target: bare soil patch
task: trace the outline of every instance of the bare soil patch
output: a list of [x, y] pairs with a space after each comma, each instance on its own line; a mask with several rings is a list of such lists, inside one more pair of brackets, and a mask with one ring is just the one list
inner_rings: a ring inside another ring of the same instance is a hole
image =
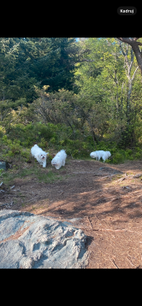
[[[0, 209], [15, 209], [41, 215], [54, 217], [60, 220], [70, 221], [75, 226], [82, 229], [88, 237], [86, 246], [89, 252], [89, 263], [87, 268], [136, 268], [142, 266], [142, 179], [142, 162], [138, 161], [132, 161], [117, 165], [111, 165], [92, 160], [88, 161], [80, 160], [68, 160], [66, 166], [58, 170], [51, 168], [56, 171], [63, 177], [61, 181], [58, 180], [51, 183], [40, 182], [35, 178], [28, 177], [14, 180], [14, 187], [9, 189], [4, 185], [0, 188], [4, 190], [0, 194]], [[52, 167], [48, 165], [44, 173], [48, 173], [49, 169]], [[138, 177], [133, 177], [139, 173]]]

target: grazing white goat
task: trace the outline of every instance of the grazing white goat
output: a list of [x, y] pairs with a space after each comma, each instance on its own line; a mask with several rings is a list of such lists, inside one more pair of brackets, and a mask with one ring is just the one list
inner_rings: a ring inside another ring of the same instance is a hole
[[52, 160], [51, 163], [52, 166], [55, 166], [56, 169], [60, 169], [62, 167], [60, 166], [65, 166], [65, 162], [67, 155], [65, 151], [66, 150], [63, 150], [59, 151], [56, 155]]
[[100, 151], [95, 151], [90, 153], [90, 157], [95, 158], [97, 159], [95, 160], [100, 160], [101, 157], [103, 160], [104, 163], [105, 161], [105, 160], [109, 158], [111, 155], [112, 154], [108, 151], [98, 150]]

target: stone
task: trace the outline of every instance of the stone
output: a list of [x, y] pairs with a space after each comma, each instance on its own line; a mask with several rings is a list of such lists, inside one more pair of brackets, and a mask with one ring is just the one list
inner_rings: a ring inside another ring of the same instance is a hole
[[138, 178], [142, 176], [142, 173], [139, 173], [135, 175], [134, 174], [133, 178]]
[[7, 170], [8, 168], [8, 162], [2, 161], [0, 159], [0, 169], [2, 169]]
[[88, 262], [88, 253], [86, 250], [85, 245], [87, 237], [81, 229], [76, 228], [68, 222], [62, 222], [50, 217], [45, 217], [25, 212], [13, 210], [4, 210], [6, 209], [0, 211], [0, 268], [6, 268], [10, 269], [15, 268], [19, 269], [20, 268], [42, 268], [84, 268]]
[[114, 174], [123, 174], [123, 172], [116, 169], [114, 169], [110, 167], [104, 166], [105, 167], [100, 167], [99, 170], [101, 170], [111, 172]]

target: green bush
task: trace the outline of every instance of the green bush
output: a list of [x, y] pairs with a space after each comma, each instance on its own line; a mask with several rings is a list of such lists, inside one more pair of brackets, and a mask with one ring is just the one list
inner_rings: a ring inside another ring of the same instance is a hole
[[82, 148], [86, 150], [88, 148], [88, 144], [86, 142], [82, 142]]
[[1, 125], [0, 127], [0, 137], [1, 139], [4, 135]]
[[79, 151], [80, 150], [76, 149], [74, 150], [73, 150], [71, 154], [72, 156], [72, 157], [76, 158], [79, 157]]
[[51, 161], [53, 159], [52, 155], [48, 154], [47, 160]]
[[72, 149], [68, 148], [66, 148], [66, 154], [69, 156], [73, 155], [72, 154]]
[[[46, 146], [45, 142], [46, 142], [53, 138], [57, 141], [57, 135], [56, 131], [58, 131], [58, 126], [53, 124], [48, 123], [48, 124], [35, 123], [35, 124], [30, 123], [26, 125], [26, 126], [20, 123], [21, 124], [18, 123], [17, 125], [13, 126], [10, 127], [10, 130], [8, 134], [3, 136], [4, 141], [8, 140], [13, 141], [16, 139], [17, 139], [21, 142], [19, 143], [25, 147], [29, 147], [36, 143], [38, 144], [41, 143], [45, 146]], [[44, 145], [43, 143], [44, 141]]]
[[[104, 141], [100, 141], [97, 145], [97, 150], [101, 150], [108, 151], [107, 147]], [[96, 151], [95, 149], [94, 151]]]
[[[49, 123], [45, 124], [40, 122], [34, 124], [30, 123], [26, 125], [20, 123], [10, 126], [10, 130], [7, 134], [3, 134], [0, 140], [0, 144], [1, 148], [0, 153], [0, 158], [5, 158], [5, 160], [13, 159], [15, 157], [25, 161], [29, 161], [31, 157], [30, 149], [36, 142], [45, 152], [50, 151], [50, 147], [56, 151], [58, 151], [65, 148], [67, 155], [71, 156], [75, 158], [89, 158], [92, 151], [100, 150], [109, 151], [111, 152], [111, 158], [105, 161], [108, 163], [115, 163], [115, 164], [123, 162], [126, 160], [130, 160], [142, 158], [142, 149], [137, 145], [133, 150], [128, 148], [124, 150], [125, 149], [118, 148], [115, 142], [110, 141], [106, 140], [99, 141], [95, 148], [93, 140], [91, 135], [86, 136], [79, 131], [74, 128], [74, 133], [71, 128], [62, 124], [55, 124]], [[48, 156], [48, 158], [52, 158]]]
[[48, 142], [43, 138], [42, 137], [40, 143], [38, 143], [39, 148], [40, 147], [44, 150], [47, 148], [48, 144]]
[[52, 137], [56, 138], [56, 133], [55, 133], [57, 129], [57, 126], [53, 124], [49, 123], [47, 125], [41, 124], [39, 124], [41, 125], [37, 124], [37, 129], [39, 130], [41, 137], [45, 139], [47, 142], [47, 140], [49, 141]]
[[115, 147], [113, 147], [109, 150], [107, 150], [111, 152], [111, 156], [112, 155], [118, 151], [119, 150]]
[[49, 142], [51, 144], [57, 143], [56, 142], [56, 141], [55, 137], [52, 137]]
[[26, 150], [23, 151], [22, 149], [21, 153], [21, 157], [27, 162], [29, 162], [31, 159], [31, 154], [29, 148], [28, 150], [24, 151]]
[[142, 153], [138, 152], [136, 152], [135, 155], [135, 159], [140, 159], [142, 157]]
[[126, 149], [125, 151], [125, 155], [126, 159], [131, 159], [132, 157], [132, 153], [133, 153], [131, 149]]
[[65, 144], [65, 140], [60, 140], [59, 143], [60, 145], [64, 145]]
[[112, 163], [116, 164], [121, 163], [123, 163], [125, 159], [124, 155], [120, 154], [122, 153], [117, 152], [113, 154]]
[[66, 139], [65, 142], [66, 145], [70, 145], [68, 146], [70, 147], [74, 145], [74, 141], [70, 139]]

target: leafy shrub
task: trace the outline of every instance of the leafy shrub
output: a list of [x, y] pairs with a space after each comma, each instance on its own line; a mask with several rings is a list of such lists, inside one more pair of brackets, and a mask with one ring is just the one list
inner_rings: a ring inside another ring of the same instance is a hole
[[[108, 151], [107, 147], [104, 141], [100, 141], [97, 145], [97, 150], [101, 150]], [[94, 151], [95, 151], [95, 150], [94, 149]]]
[[107, 150], [111, 152], [111, 155], [117, 152], [119, 150], [115, 147], [113, 147], [109, 150]]
[[[118, 148], [115, 142], [103, 140], [99, 141], [95, 149], [94, 143], [91, 136], [82, 134], [80, 130], [74, 129], [74, 131], [69, 127], [64, 124], [56, 124], [49, 123], [45, 124], [40, 122], [36, 122], [35, 124], [29, 123], [25, 125], [21, 123], [10, 125], [10, 130], [8, 134], [3, 133], [0, 139], [0, 144], [1, 148], [0, 153], [0, 158], [5, 158], [5, 160], [8, 160], [16, 158], [20, 158], [20, 160], [29, 161], [31, 157], [30, 148], [36, 143], [44, 150], [50, 152], [50, 148], [58, 151], [65, 148], [67, 155], [71, 156], [75, 158], [85, 158], [90, 157], [90, 152], [98, 150], [110, 151], [112, 155], [110, 159], [106, 160], [106, 163], [119, 163], [123, 162], [128, 159], [129, 160], [142, 158], [142, 149], [137, 145], [134, 150], [128, 148], [126, 149]], [[48, 156], [49, 159], [53, 157]]]
[[55, 137], [53, 137], [51, 138], [49, 143], [54, 144], [56, 141]]
[[75, 157], [73, 158], [77, 157], [76, 158], [79, 157], [79, 151], [80, 150], [76, 149], [72, 151], [72, 157]]
[[51, 161], [53, 158], [51, 154], [48, 154], [48, 156], [47, 160]]
[[126, 159], [131, 159], [132, 156], [131, 156], [133, 152], [132, 151], [131, 149], [126, 149], [125, 154]]
[[142, 153], [138, 152], [136, 152], [135, 155], [135, 159], [140, 159], [142, 157]]
[[64, 145], [65, 144], [65, 140], [60, 140], [59, 143], [60, 145]]
[[72, 154], [72, 149], [68, 148], [66, 150], [66, 154], [69, 156], [73, 155]]
[[40, 143], [38, 143], [39, 148], [40, 147], [44, 150], [47, 148], [48, 144], [48, 142], [43, 138], [42, 137]]
[[4, 127], [0, 126], [0, 137], [3, 137], [4, 133], [3, 128]]
[[122, 163], [123, 163], [125, 159], [124, 155], [120, 154], [122, 153], [116, 152], [113, 156], [112, 162], [115, 164]]
[[23, 157], [23, 159], [27, 162], [29, 162], [31, 159], [31, 155], [30, 150], [28, 150], [24, 151], [26, 150], [23, 151], [22, 149], [21, 153], [21, 157]]
[[82, 147], [83, 149], [87, 149], [88, 145], [86, 142], [82, 142]]

